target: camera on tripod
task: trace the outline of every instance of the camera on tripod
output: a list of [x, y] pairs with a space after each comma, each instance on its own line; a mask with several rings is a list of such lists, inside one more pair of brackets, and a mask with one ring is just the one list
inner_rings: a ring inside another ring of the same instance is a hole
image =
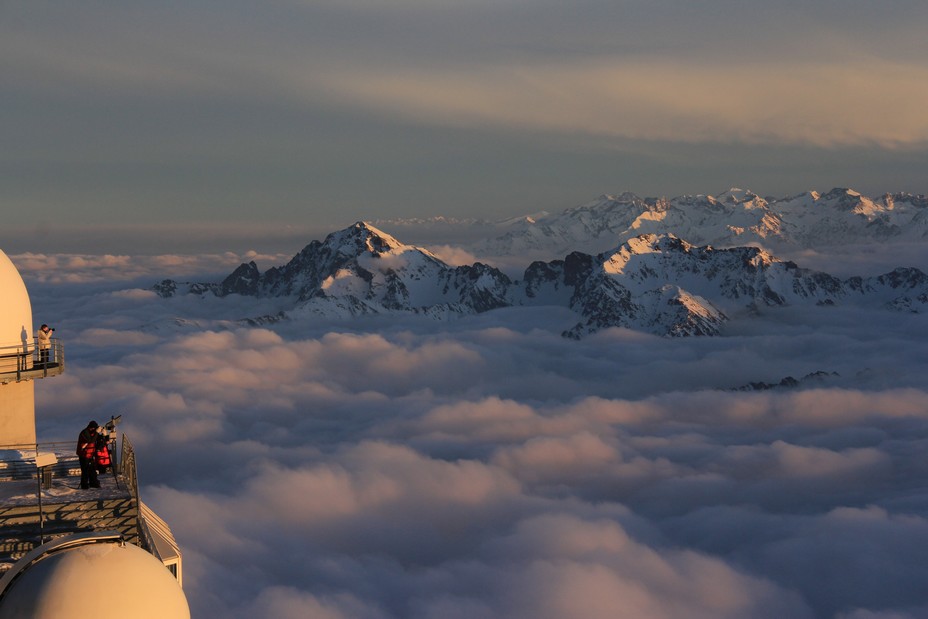
[[105, 437], [107, 441], [115, 441], [116, 437], [116, 426], [120, 423], [122, 415], [121, 414], [117, 416], [111, 416], [111, 419], [98, 428], [98, 433]]

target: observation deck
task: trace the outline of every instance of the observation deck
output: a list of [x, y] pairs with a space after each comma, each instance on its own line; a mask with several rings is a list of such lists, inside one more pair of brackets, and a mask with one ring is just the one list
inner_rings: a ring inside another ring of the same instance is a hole
[[99, 474], [100, 488], [79, 489], [80, 465], [74, 451], [74, 441], [25, 445], [0, 445], [0, 578], [19, 559], [43, 543], [77, 533], [117, 533], [125, 541], [143, 548], [161, 561], [182, 585], [181, 554], [169, 526], [141, 501], [138, 488], [135, 453], [127, 437], [122, 435], [121, 448], [117, 452], [115, 439], [109, 444], [113, 465], [106, 473]]
[[34, 343], [24, 342], [14, 345], [0, 346], [0, 384], [45, 378], [63, 373], [65, 365], [64, 346], [58, 338], [51, 338], [51, 348], [41, 351]]

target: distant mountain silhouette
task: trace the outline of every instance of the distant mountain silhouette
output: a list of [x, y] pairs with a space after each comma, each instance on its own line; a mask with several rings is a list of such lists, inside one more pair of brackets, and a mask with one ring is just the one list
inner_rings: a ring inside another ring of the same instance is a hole
[[347, 317], [374, 314], [419, 314], [441, 319], [513, 306], [565, 306], [577, 313], [579, 322], [563, 334], [576, 339], [608, 327], [624, 327], [667, 336], [716, 335], [731, 315], [760, 311], [765, 307], [793, 305], [860, 305], [920, 313], [928, 308], [928, 276], [916, 269], [901, 268], [877, 277], [840, 279], [825, 273], [804, 269], [756, 247], [717, 248], [694, 245], [672, 234], [643, 234], [596, 255], [573, 251], [562, 260], [532, 262], [520, 280], [513, 280], [494, 267], [480, 264], [452, 267], [425, 249], [406, 245], [369, 224], [360, 222], [308, 245], [285, 265], [260, 272], [254, 262], [243, 264], [219, 283], [183, 283], [166, 279], [152, 288], [163, 297], [185, 294], [235, 295], [282, 298], [291, 302], [281, 315], [249, 319], [253, 325], [306, 316]]

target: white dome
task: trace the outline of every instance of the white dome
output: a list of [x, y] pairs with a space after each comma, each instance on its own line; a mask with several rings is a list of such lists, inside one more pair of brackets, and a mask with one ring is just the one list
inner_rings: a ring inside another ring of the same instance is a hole
[[17, 355], [22, 349], [24, 342], [34, 342], [31, 302], [23, 280], [16, 268], [4, 252], [0, 249], [0, 374], [4, 375], [4, 384], [0, 384], [0, 409], [3, 413], [0, 417], [0, 444], [13, 445], [26, 445], [35, 443], [34, 398], [33, 380], [9, 384], [8, 379], [15, 374], [18, 364]]
[[115, 542], [83, 545], [49, 554], [23, 571], [9, 586], [0, 601], [0, 616], [36, 619], [72, 619], [81, 615], [98, 619], [190, 619], [189, 608], [182, 589], [169, 571], [159, 560], [137, 546]]
[[21, 275], [5, 253], [0, 249], [0, 307], [0, 347], [18, 345], [22, 343], [22, 335], [24, 331], [30, 342], [35, 335], [32, 328], [32, 311], [29, 296]]

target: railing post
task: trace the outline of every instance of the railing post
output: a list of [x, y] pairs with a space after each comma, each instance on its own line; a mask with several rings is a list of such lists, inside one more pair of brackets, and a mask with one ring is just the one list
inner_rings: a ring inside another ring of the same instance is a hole
[[44, 511], [42, 499], [42, 470], [38, 465], [38, 443], [35, 447], [36, 462], [37, 482], [37, 493], [39, 517], [39, 543], [40, 545], [44, 543]]

